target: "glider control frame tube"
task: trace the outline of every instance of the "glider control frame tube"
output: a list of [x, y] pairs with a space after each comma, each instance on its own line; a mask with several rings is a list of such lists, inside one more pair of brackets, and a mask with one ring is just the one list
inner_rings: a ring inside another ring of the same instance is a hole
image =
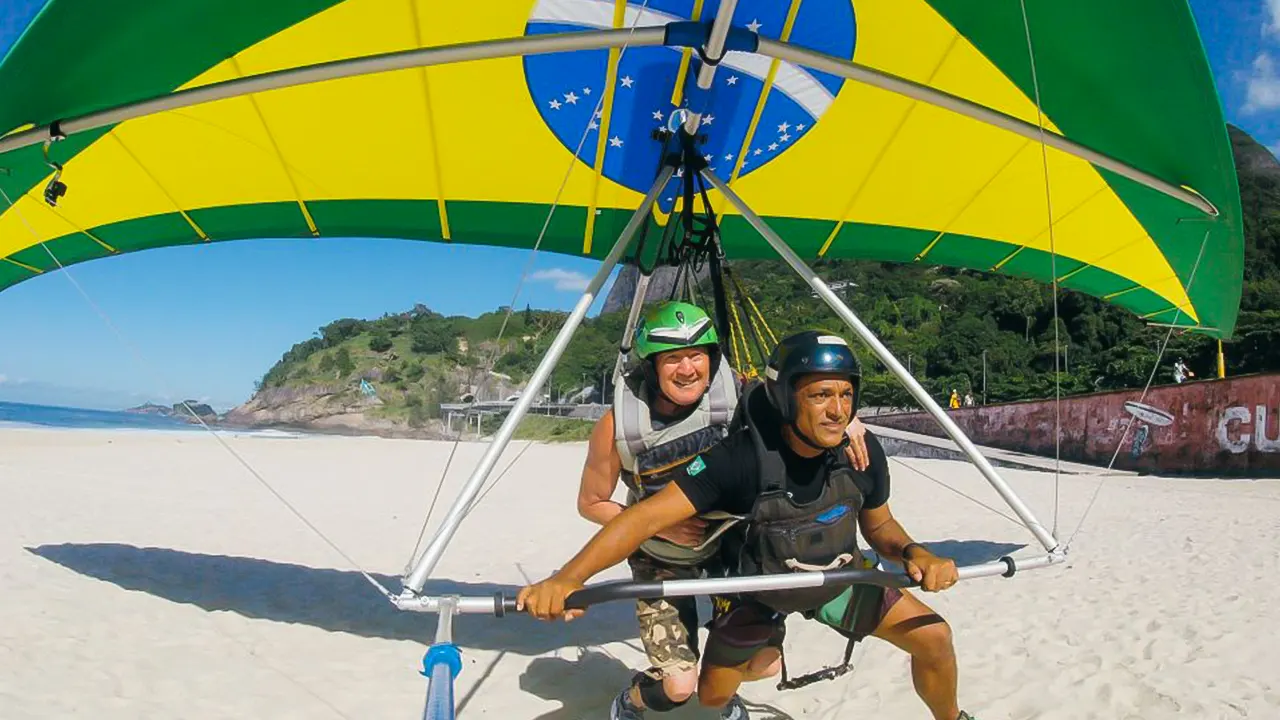
[[1121, 161], [1047, 130], [1042, 134], [1039, 126], [923, 84], [855, 63], [849, 60], [761, 36], [758, 43], [758, 54], [830, 73], [954, 112], [1039, 142], [1113, 172], [1191, 206], [1211, 216], [1219, 216], [1219, 210], [1200, 194], [1164, 180]]
[[1054, 552], [1059, 544], [1050, 531], [1043, 526], [946, 412], [853, 312], [773, 230], [722, 180], [707, 168], [700, 172], [738, 211], [780, 255], [872, 350], [884, 365], [899, 378], [924, 409], [928, 411], [973, 462], [1034, 535], [1049, 552]]
[[[654, 597], [704, 596], [775, 591], [799, 588], [861, 584], [898, 588], [917, 588], [920, 584], [904, 573], [892, 573], [881, 570], [859, 568], [756, 576], [639, 582], [623, 580], [596, 584], [570, 594], [566, 599], [566, 609], [581, 609], [609, 601]], [[959, 579], [964, 580], [995, 576], [1011, 577], [1019, 571], [1047, 567], [1066, 560], [1060, 553], [1021, 560], [1006, 557], [996, 561], [957, 568]], [[514, 611], [514, 599], [504, 601], [505, 612]]]
[[614, 371], [615, 387], [624, 368], [626, 358], [633, 346], [633, 336], [647, 293], [652, 276], [643, 272], [637, 262], [638, 277], [633, 299], [619, 347], [619, 351]]
[[[828, 571], [815, 571], [756, 576], [639, 582], [630, 580], [611, 581], [587, 586], [566, 598], [567, 608], [580, 609], [607, 602], [650, 597], [704, 596], [751, 592], [762, 592], [845, 584], [867, 584], [885, 587], [908, 588], [919, 587], [918, 583], [905, 574], [860, 568]], [[506, 597], [500, 593], [489, 597], [438, 598], [399, 598], [394, 602], [401, 611], [438, 612], [445, 602], [454, 601], [456, 612], [465, 613], [503, 615], [516, 612], [514, 597]], [[1018, 559], [1007, 556], [995, 561], [958, 567], [958, 576], [961, 581], [997, 576], [1012, 577], [1019, 572], [1043, 568], [1065, 562], [1067, 555], [1056, 552], [1047, 555]]]
[[453, 720], [455, 713], [453, 698], [453, 682], [462, 667], [460, 653], [452, 639], [452, 624], [454, 616], [458, 611], [458, 598], [445, 598], [440, 601], [438, 608], [439, 613], [435, 641], [424, 657], [424, 667], [423, 674], [429, 678], [428, 692], [423, 714], [423, 720]]
[[418, 593], [442, 556], [445, 548], [475, 500], [482, 486], [508, 444], [517, 426], [546, 382], [596, 297], [644, 223], [649, 221], [652, 207], [674, 173], [674, 167], [667, 165], [660, 171], [657, 179], [625, 227], [532, 375], [526, 387], [505, 419], [435, 535], [405, 583], [406, 592]]
[[[704, 62], [700, 68], [696, 80], [697, 87], [704, 92], [711, 88], [718, 63], [725, 53], [725, 45], [732, 23], [732, 17], [736, 8], [737, 0], [722, 0], [712, 24], [708, 38], [704, 46], [702, 55], [704, 60], [709, 59], [713, 62]], [[697, 108], [691, 107], [684, 123], [685, 132], [694, 136], [700, 127], [701, 113]]]
[[[672, 27], [690, 23], [670, 23], [665, 26], [560, 33], [464, 43], [344, 59], [246, 77], [169, 93], [57, 121], [0, 137], [0, 155], [49, 140], [171, 110], [254, 93], [336, 79], [411, 68], [526, 55], [630, 46], [684, 46], [679, 38], [668, 36]], [[1095, 164], [1216, 217], [1219, 213], [1216, 207], [1200, 194], [1174, 184], [1052, 132], [1041, 133], [1038, 126], [943, 91], [831, 55], [757, 35], [756, 54], [831, 73], [942, 108], [1015, 133]], [[721, 18], [718, 14], [704, 52], [713, 48]], [[686, 118], [686, 127], [697, 122], [695, 113]], [[712, 72], [715, 66], [705, 65], [701, 71]], [[726, 21], [722, 32], [734, 32]], [[720, 37], [719, 44], [723, 52], [726, 40]]]
[[205, 103], [265, 91], [337, 79], [404, 69], [490, 59], [570, 51], [606, 49], [624, 46], [660, 46], [666, 44], [666, 26], [591, 31], [579, 31], [454, 44], [345, 59], [260, 74], [187, 89], [70, 118], [0, 137], [0, 154], [47, 141], [55, 131], [67, 136], [145, 116]]

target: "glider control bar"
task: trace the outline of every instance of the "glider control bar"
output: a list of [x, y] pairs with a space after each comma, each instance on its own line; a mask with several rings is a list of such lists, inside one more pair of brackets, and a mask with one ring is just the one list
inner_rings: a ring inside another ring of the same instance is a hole
[[[825, 586], [864, 584], [898, 588], [912, 588], [920, 585], [906, 574], [870, 569], [843, 569], [757, 576], [638, 582], [629, 580], [605, 582], [585, 587], [567, 597], [566, 608], [581, 609], [608, 602], [658, 597], [704, 596], [743, 593], [756, 593]], [[401, 610], [434, 613], [447, 605], [452, 612], [503, 615], [516, 612], [515, 599], [500, 593], [486, 597], [426, 597], [406, 593], [393, 599], [393, 604]], [[1048, 567], [1066, 561], [1066, 554], [1051, 553], [1046, 555], [1017, 560], [1007, 556], [996, 561], [960, 567], [957, 573], [961, 581], [993, 576], [1012, 577], [1018, 572]]]

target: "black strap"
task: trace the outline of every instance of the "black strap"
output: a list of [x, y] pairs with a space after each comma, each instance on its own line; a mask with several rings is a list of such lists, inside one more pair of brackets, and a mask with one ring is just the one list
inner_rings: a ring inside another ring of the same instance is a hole
[[792, 679], [788, 677], [784, 651], [780, 646], [781, 671], [782, 679], [776, 686], [778, 690], [789, 690], [801, 688], [820, 681], [836, 679], [846, 674], [853, 669], [851, 658], [857, 641], [849, 637], [845, 650], [842, 665], [829, 667]]
[[728, 345], [731, 337], [728, 304], [722, 274], [727, 271], [727, 267], [722, 266], [723, 254], [718, 236], [713, 239], [709, 257], [711, 271], [710, 275], [714, 302], [714, 314], [717, 332], [723, 353], [732, 350]]

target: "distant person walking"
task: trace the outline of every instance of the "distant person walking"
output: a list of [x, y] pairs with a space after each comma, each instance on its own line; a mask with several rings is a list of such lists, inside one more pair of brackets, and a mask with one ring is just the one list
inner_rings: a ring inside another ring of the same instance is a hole
[[965, 407], [972, 407], [974, 404], [974, 399], [971, 392], [967, 391], [964, 397], [963, 403]]
[[957, 391], [953, 388], [950, 395], [949, 404], [950, 409], [958, 409], [960, 406], [960, 400]]

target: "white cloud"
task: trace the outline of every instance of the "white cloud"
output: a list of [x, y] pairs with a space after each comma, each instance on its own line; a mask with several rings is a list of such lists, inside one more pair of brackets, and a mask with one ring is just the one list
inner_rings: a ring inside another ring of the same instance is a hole
[[591, 280], [584, 274], [559, 268], [553, 268], [545, 270], [536, 271], [530, 275], [530, 280], [553, 283], [555, 290], [584, 292]]
[[[1242, 109], [1242, 113], [1249, 114], [1280, 108], [1280, 77], [1277, 73], [1276, 62], [1270, 54], [1263, 52], [1258, 55], [1253, 64], [1247, 80], [1247, 90], [1246, 101]], [[1280, 0], [1273, 0], [1279, 4]]]
[[1264, 19], [1263, 28], [1264, 35], [1280, 35], [1280, 0], [1264, 0], [1265, 8], [1267, 15]]
[[7, 380], [7, 376], [3, 374], [0, 374], [0, 384], [4, 384]]

